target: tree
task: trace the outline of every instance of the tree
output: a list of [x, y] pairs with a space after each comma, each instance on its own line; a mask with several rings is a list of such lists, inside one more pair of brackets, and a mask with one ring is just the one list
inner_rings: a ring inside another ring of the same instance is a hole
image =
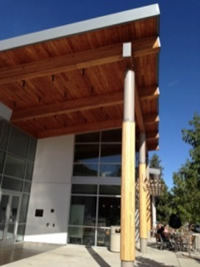
[[193, 119], [189, 121], [190, 129], [182, 129], [182, 139], [192, 147], [189, 151], [190, 157], [182, 167], [175, 173], [173, 175], [174, 186], [172, 190], [173, 191], [174, 199], [173, 199], [175, 211], [181, 216], [182, 222], [189, 222], [189, 224], [194, 223], [200, 221], [200, 116], [195, 112]]
[[169, 217], [172, 211], [171, 204], [172, 200], [172, 196], [168, 190], [168, 189], [164, 181], [163, 174], [163, 169], [164, 169], [161, 164], [161, 160], [159, 158], [156, 154], [152, 154], [154, 155], [151, 157], [149, 165], [150, 165], [150, 168], [155, 168], [160, 169], [161, 174], [160, 175], [160, 182], [158, 183], [162, 184], [162, 190], [163, 188], [161, 195], [156, 197], [156, 201], [157, 219], [158, 221], [168, 225]]

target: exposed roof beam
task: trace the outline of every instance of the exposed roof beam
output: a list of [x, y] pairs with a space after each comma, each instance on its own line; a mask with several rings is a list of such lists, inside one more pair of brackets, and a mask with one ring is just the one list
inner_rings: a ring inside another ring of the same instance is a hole
[[54, 104], [35, 107], [23, 110], [15, 111], [11, 119], [12, 122], [24, 121], [27, 120], [47, 117], [57, 115], [64, 114], [68, 114], [73, 112], [86, 110], [115, 105], [123, 103], [123, 93], [121, 90], [120, 92], [116, 92], [108, 94], [101, 95], [97, 95], [69, 101]]
[[[81, 69], [82, 69], [109, 63], [116, 62], [123, 60], [122, 49], [122, 43], [98, 48], [74, 53], [47, 59], [41, 60], [34, 62], [7, 67], [0, 69], [0, 84], [3, 84], [40, 77], [60, 73]], [[138, 57], [143, 56], [150, 54], [159, 52], [160, 46], [159, 36], [136, 40], [132, 42], [133, 52], [134, 57]]]
[[154, 131], [150, 132], [146, 132], [146, 137], [147, 141], [158, 140], [159, 139], [159, 135], [158, 131]]
[[157, 123], [159, 122], [159, 117], [157, 113], [154, 113], [150, 114], [144, 115], [144, 124], [147, 125]]
[[158, 98], [160, 94], [159, 88], [156, 86], [150, 86], [152, 87], [144, 88], [140, 88], [139, 91], [140, 99], [143, 100], [148, 100]]
[[78, 125], [56, 129], [45, 130], [41, 132], [38, 134], [38, 138], [42, 138], [56, 136], [70, 134], [86, 133], [96, 131], [110, 129], [118, 128], [122, 127], [122, 119], [117, 119], [119, 120], [114, 120], [100, 121], [93, 123], [80, 124]]

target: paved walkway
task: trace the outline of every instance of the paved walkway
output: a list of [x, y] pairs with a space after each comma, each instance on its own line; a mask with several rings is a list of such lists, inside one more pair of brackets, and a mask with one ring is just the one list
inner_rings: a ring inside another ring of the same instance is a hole
[[[120, 267], [120, 260], [119, 253], [112, 253], [106, 248], [95, 247], [87, 248], [83, 246], [71, 245], [63, 246], [59, 246], [31, 243], [26, 243], [22, 244], [17, 244], [11, 247], [1, 248], [0, 253], [0, 266], [19, 267], [31, 266], [42, 267], [46, 266], [51, 267], [94, 267], [98, 266], [105, 267]], [[169, 251], [156, 249], [152, 247], [148, 247], [148, 253], [143, 255], [138, 251], [136, 251], [136, 261], [134, 266], [141, 267], [173, 267], [171, 266], [180, 267], [196, 267], [200, 266], [200, 254], [192, 254], [192, 258], [188, 257], [187, 253], [176, 253]], [[9, 255], [12, 255], [11, 259], [13, 262], [9, 264]], [[2, 261], [4, 256], [4, 262]]]

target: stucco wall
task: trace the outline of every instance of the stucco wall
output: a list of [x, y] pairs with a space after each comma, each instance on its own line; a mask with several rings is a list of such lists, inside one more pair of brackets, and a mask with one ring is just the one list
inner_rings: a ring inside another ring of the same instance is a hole
[[[71, 182], [72, 172], [74, 141], [74, 136], [70, 135], [71, 136], [63, 136], [38, 140], [37, 150], [36, 151], [35, 166], [33, 176], [33, 180], [29, 205], [25, 237], [25, 241], [56, 243], [66, 244], [67, 236], [67, 228], [69, 212], [70, 202]], [[35, 217], [35, 209], [43, 209], [43, 217]]]

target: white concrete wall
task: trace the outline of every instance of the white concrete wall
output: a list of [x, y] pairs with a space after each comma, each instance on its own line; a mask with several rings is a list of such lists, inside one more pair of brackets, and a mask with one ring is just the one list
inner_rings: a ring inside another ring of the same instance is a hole
[[[67, 228], [70, 204], [71, 184], [74, 148], [74, 136], [70, 135], [71, 136], [63, 136], [38, 140], [33, 178], [29, 207], [28, 211], [27, 224], [25, 236], [25, 241], [55, 243], [66, 244], [67, 238]], [[44, 211], [43, 217], [35, 217], [35, 209], [43, 209]], [[51, 209], [55, 209], [52, 214]]]

